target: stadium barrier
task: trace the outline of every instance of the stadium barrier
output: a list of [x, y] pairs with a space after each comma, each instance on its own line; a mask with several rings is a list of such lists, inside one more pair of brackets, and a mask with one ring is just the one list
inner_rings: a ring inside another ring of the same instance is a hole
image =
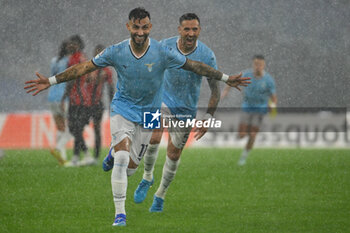
[[[343, 148], [350, 148], [350, 134], [348, 125], [350, 124], [350, 114], [346, 114], [345, 122], [342, 115], [337, 115], [330, 118], [323, 114], [311, 114], [300, 116], [288, 114], [280, 114], [276, 119], [265, 118], [265, 130], [259, 133], [256, 142], [256, 147], [301, 147], [305, 148], [309, 147], [326, 148], [332, 147]], [[21, 113], [4, 113], [0, 114], [0, 148], [5, 149], [51, 148], [55, 146], [56, 128], [52, 116], [50, 112], [25, 112]], [[243, 147], [246, 141], [244, 140], [237, 140], [237, 130], [239, 119], [239, 115], [225, 112], [219, 112], [216, 117], [224, 122], [222, 129], [210, 129], [208, 133], [199, 141], [195, 141], [192, 133], [188, 141], [187, 146], [209, 147]], [[101, 124], [102, 146], [109, 147], [111, 138], [110, 133], [109, 116], [105, 113]], [[85, 129], [83, 135], [89, 148], [94, 145], [94, 136], [93, 125], [91, 122]], [[166, 131], [161, 145], [166, 145], [168, 136]], [[68, 143], [68, 147], [72, 147], [73, 143], [73, 139]]]
[[[54, 120], [51, 113], [47, 111], [43, 112], [32, 112], [10, 113], [0, 113], [0, 148], [5, 149], [29, 149], [54, 148], [56, 139], [56, 129]], [[104, 112], [101, 124], [101, 141], [103, 147], [109, 147], [111, 139], [109, 117], [107, 112]], [[92, 147], [94, 144], [94, 135], [93, 124], [91, 121], [90, 124], [85, 127], [83, 136], [88, 147]], [[73, 147], [73, 137], [67, 144], [68, 149]], [[167, 140], [167, 133], [163, 139]]]

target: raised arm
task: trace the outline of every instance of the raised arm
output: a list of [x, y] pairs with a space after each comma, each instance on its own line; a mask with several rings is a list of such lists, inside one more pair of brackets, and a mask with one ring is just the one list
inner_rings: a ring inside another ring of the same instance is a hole
[[250, 78], [246, 77], [242, 77], [241, 78], [242, 74], [230, 76], [226, 75], [210, 66], [200, 62], [189, 59], [188, 58], [182, 68], [186, 70], [191, 71], [200, 75], [203, 76], [214, 79], [223, 81], [228, 85], [234, 87], [240, 91], [242, 90], [238, 87], [241, 86], [247, 86], [250, 82]]
[[198, 61], [190, 60], [192, 59], [187, 59], [185, 64], [184, 64], [182, 68], [186, 70], [191, 71], [198, 74], [202, 76], [204, 76], [218, 80], [221, 80], [223, 73], [215, 69], [208, 65]]
[[37, 94], [55, 84], [58, 83], [66, 82], [71, 80], [76, 79], [86, 74], [96, 70], [98, 67], [93, 64], [91, 60], [70, 67], [63, 72], [55, 76], [48, 78], [36, 72], [36, 74], [38, 78], [34, 80], [31, 80], [24, 83], [26, 84], [24, 88], [25, 89], [27, 89], [27, 93], [34, 92], [33, 96], [37, 95]]

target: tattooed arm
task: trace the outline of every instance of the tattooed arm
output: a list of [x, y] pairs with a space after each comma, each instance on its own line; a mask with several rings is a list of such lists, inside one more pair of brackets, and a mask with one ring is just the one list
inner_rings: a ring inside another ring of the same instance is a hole
[[223, 73], [215, 69], [208, 65], [201, 62], [196, 61], [189, 59], [187, 59], [186, 62], [182, 68], [186, 70], [191, 71], [202, 76], [204, 76], [218, 80], [221, 80]]
[[[223, 73], [215, 69], [210, 66], [200, 62], [188, 59], [187, 59], [185, 63], [182, 68], [186, 70], [191, 71], [198, 74], [202, 76], [206, 76], [206, 77], [218, 80], [221, 80], [223, 76]], [[234, 87], [240, 90], [239, 86], [247, 86], [250, 82], [250, 78], [242, 77], [241, 78], [242, 74], [237, 75], [229, 76], [228, 80], [226, 82], [227, 85]]]
[[211, 79], [207, 79], [211, 92], [211, 94], [208, 105], [207, 112], [208, 113], [212, 116], [213, 116], [217, 108], [220, 98], [220, 91], [219, 82], [215, 80]]
[[[215, 115], [214, 114], [217, 108], [220, 98], [220, 91], [219, 82], [216, 80], [211, 79], [207, 78], [208, 83], [211, 91], [211, 95], [209, 101], [207, 110], [207, 114], [210, 114], [209, 118], [210, 118]], [[194, 136], [196, 140], [198, 140], [203, 137], [208, 130], [208, 128], [202, 127], [195, 127], [194, 129], [195, 133]], [[203, 119], [203, 120], [207, 120], [208, 119]], [[206, 114], [206, 116], [205, 118], [208, 116]]]
[[[63, 72], [55, 76], [58, 84], [59, 83], [66, 82], [71, 80], [76, 79], [82, 76], [98, 69], [98, 67], [93, 64], [91, 60], [70, 67]], [[25, 82], [26, 86], [25, 85], [24, 89], [28, 89], [26, 93], [34, 92], [33, 95], [35, 95], [51, 86], [48, 78], [36, 72], [36, 74], [38, 78], [34, 80], [32, 80]]]

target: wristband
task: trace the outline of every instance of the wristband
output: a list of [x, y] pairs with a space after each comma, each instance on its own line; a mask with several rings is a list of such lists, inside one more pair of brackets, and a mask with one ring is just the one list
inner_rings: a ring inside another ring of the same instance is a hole
[[276, 108], [276, 104], [273, 102], [271, 102], [270, 105], [271, 108]]
[[207, 120], [212, 118], [213, 117], [210, 113], [206, 113], [203, 118], [203, 120]]
[[226, 82], [227, 82], [227, 81], [229, 78], [229, 76], [223, 73], [222, 78], [221, 76], [221, 81]]
[[48, 80], [51, 86], [57, 84], [57, 81], [56, 76], [52, 76], [48, 78]]

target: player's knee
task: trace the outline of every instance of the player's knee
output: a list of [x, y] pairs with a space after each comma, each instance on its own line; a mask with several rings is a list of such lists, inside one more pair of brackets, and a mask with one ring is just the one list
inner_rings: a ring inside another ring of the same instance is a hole
[[176, 144], [178, 147], [175, 146], [172, 141], [168, 144], [167, 151], [167, 155], [171, 160], [175, 161], [179, 160], [182, 150], [182, 148], [177, 148], [182, 146], [177, 144]]
[[114, 150], [115, 152], [122, 151], [126, 151], [130, 152], [130, 139], [126, 137], [127, 138], [125, 138], [120, 142], [116, 145], [114, 146]]
[[169, 150], [167, 151], [167, 155], [169, 158], [170, 159], [174, 161], [180, 160], [179, 159], [181, 154], [181, 150], [176, 148], [177, 149]]
[[162, 138], [163, 130], [161, 129], [154, 129], [150, 140], [150, 144], [160, 144]]
[[160, 144], [161, 138], [156, 137], [152, 137], [150, 140], [150, 144]]

